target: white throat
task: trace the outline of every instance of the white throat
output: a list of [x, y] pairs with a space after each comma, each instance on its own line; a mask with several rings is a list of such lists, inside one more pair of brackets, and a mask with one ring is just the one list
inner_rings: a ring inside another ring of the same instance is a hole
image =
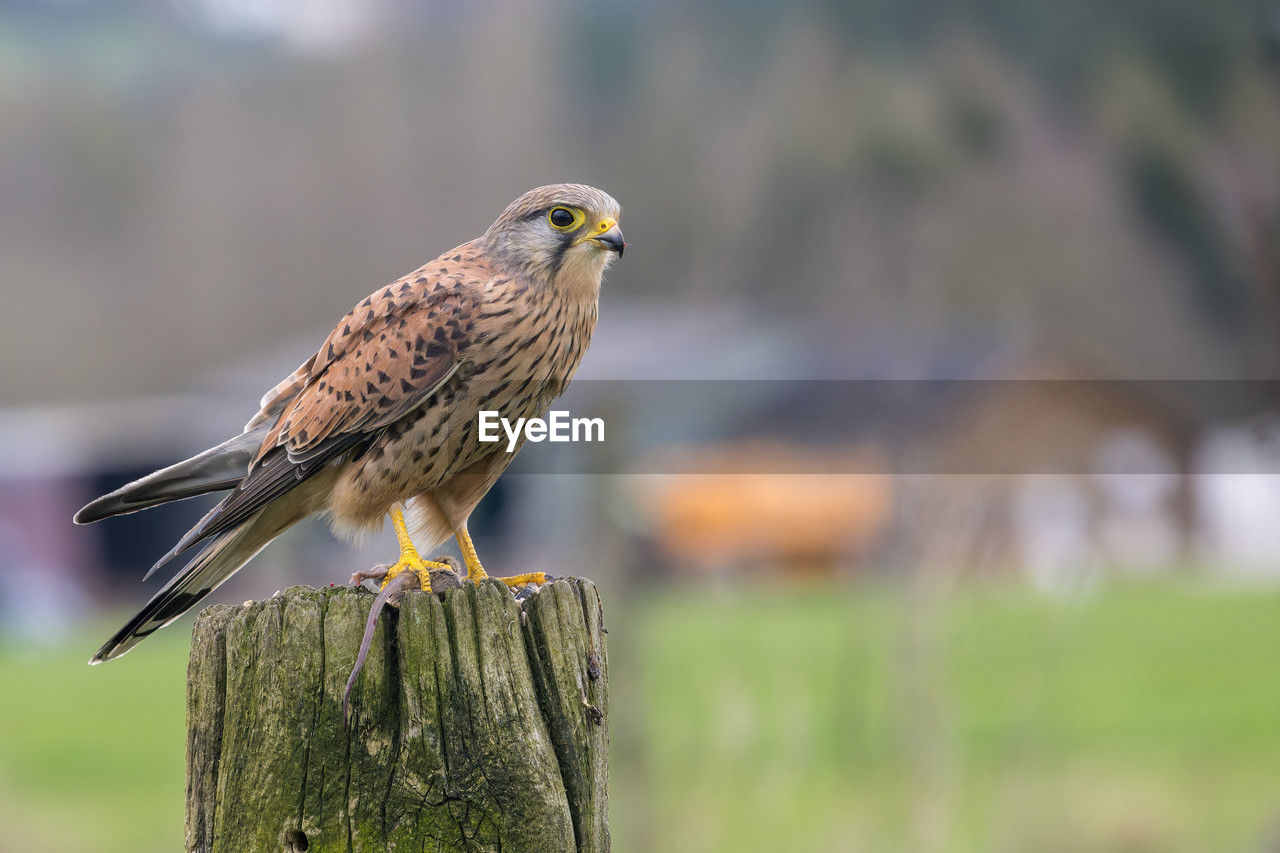
[[613, 253], [584, 247], [566, 252], [556, 276], [555, 287], [557, 291], [593, 301], [597, 299], [605, 270], [614, 257]]

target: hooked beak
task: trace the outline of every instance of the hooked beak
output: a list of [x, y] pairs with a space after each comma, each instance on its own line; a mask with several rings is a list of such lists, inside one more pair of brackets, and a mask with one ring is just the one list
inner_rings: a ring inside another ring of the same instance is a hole
[[607, 216], [597, 224], [590, 234], [581, 239], [591, 241], [603, 248], [616, 252], [620, 258], [623, 254], [626, 244], [622, 233], [615, 219]]

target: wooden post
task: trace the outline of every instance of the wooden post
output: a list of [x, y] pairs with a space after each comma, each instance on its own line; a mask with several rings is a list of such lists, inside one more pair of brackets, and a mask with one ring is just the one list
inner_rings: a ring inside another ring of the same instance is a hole
[[500, 582], [488, 580], [439, 594], [409, 592], [397, 612], [384, 610], [363, 670], [352, 693], [350, 731], [343, 728], [341, 701], [374, 596], [364, 589], [292, 587], [265, 601], [208, 607], [195, 621], [188, 675], [188, 724], [186, 846], [187, 851], [490, 851], [605, 851], [609, 850], [607, 775], [608, 737], [607, 658], [600, 600], [591, 582], [569, 578], [545, 585], [522, 604]]

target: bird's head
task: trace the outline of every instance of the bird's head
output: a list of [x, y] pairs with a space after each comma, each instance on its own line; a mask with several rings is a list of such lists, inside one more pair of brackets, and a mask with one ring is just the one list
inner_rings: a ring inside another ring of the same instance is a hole
[[557, 184], [537, 188], [526, 193], [510, 204], [480, 239], [486, 252], [502, 264], [513, 267], [539, 281], [564, 289], [597, 291], [606, 267], [624, 252], [625, 242], [618, 223], [621, 212], [619, 203], [605, 192], [590, 186], [577, 184]]

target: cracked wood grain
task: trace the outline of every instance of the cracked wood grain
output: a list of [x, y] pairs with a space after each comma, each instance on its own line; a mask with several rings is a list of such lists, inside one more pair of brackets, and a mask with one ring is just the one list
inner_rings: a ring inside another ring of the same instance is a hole
[[342, 699], [375, 595], [363, 589], [293, 587], [266, 601], [209, 607], [196, 618], [188, 676], [187, 851], [295, 850], [608, 851], [607, 784], [608, 717], [607, 662], [599, 597], [591, 582], [571, 579], [548, 584], [521, 604], [496, 580], [438, 594], [412, 592], [382, 616], [351, 694], [351, 725], [343, 730]]

